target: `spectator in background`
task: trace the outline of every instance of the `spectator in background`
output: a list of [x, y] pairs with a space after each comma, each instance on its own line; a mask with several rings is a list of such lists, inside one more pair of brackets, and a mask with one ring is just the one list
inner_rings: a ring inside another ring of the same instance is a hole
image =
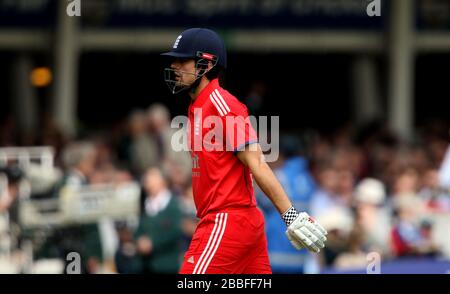
[[75, 142], [68, 145], [64, 150], [62, 155], [65, 168], [65, 174], [62, 185], [67, 185], [76, 188], [85, 185], [89, 183], [89, 179], [95, 171], [96, 167], [96, 162], [97, 152], [94, 144], [90, 142]]
[[22, 177], [22, 172], [17, 166], [0, 166], [0, 262], [6, 258], [9, 258], [12, 248], [13, 231], [10, 212], [15, 205], [19, 192], [19, 183]]
[[338, 269], [351, 269], [364, 268], [367, 264], [367, 252], [363, 251], [364, 245], [364, 233], [360, 231], [358, 226], [355, 226], [348, 236], [348, 241], [347, 250], [339, 254], [334, 261], [333, 266]]
[[177, 273], [180, 265], [181, 246], [182, 232], [181, 228], [182, 214], [178, 201], [172, 194], [168, 187], [167, 179], [159, 168], [151, 168], [143, 175], [143, 187], [146, 195], [145, 206], [145, 211], [139, 220], [139, 224], [135, 234], [135, 238], [137, 250], [142, 259], [143, 273]]
[[96, 166], [95, 171], [91, 174], [90, 179], [90, 184], [110, 184], [119, 185], [123, 183], [131, 182], [133, 178], [130, 172], [124, 168], [120, 168], [116, 166], [117, 158], [113, 150], [107, 142], [102, 138], [96, 140], [95, 148], [96, 146]]
[[182, 167], [182, 165], [171, 162], [165, 165], [165, 167], [170, 179], [170, 186], [173, 193], [177, 195], [185, 195], [186, 193], [186, 186], [188, 186], [191, 180], [191, 171], [189, 171]]
[[352, 203], [354, 189], [355, 181], [355, 176], [352, 171], [348, 168], [344, 168], [337, 171], [338, 182], [337, 189], [337, 194], [339, 195], [337, 201], [342, 205], [346, 207], [350, 207]]
[[398, 147], [398, 140], [390, 131], [385, 128], [381, 128], [371, 140], [369, 140], [367, 147], [368, 149], [366, 150], [370, 167], [370, 176], [379, 179], [386, 185], [389, 190], [392, 186], [392, 180], [394, 176], [392, 173], [390, 168], [395, 161], [396, 151]]
[[[129, 162], [131, 169], [136, 176], [142, 175], [148, 168], [156, 166], [163, 169], [168, 172], [174, 169], [181, 169], [181, 174], [189, 174], [191, 167], [191, 159], [186, 146], [175, 146], [185, 151], [176, 151], [172, 145], [172, 137], [176, 130], [171, 128], [170, 114], [168, 108], [161, 104], [154, 104], [149, 107], [147, 111], [136, 111], [131, 114], [128, 124], [128, 135], [123, 138], [119, 144], [120, 157], [124, 160]], [[183, 144], [183, 142], [174, 142], [174, 144]]]
[[[19, 166], [15, 165], [9, 165], [5, 166], [1, 166], [0, 169], [0, 227], [3, 227], [3, 232], [8, 231], [9, 235], [13, 231], [19, 231], [19, 207], [17, 199], [18, 199], [20, 191], [20, 184], [24, 177], [24, 172]], [[0, 240], [1, 238], [1, 234], [2, 228], [0, 228]]]
[[[281, 149], [280, 164], [278, 168], [274, 169], [274, 173], [289, 196], [295, 207], [308, 212], [311, 197], [316, 188], [314, 181], [308, 170], [308, 163], [304, 157], [300, 156], [300, 142], [298, 138], [292, 135], [286, 135], [281, 138]], [[278, 212], [269, 200], [263, 195], [261, 190], [257, 189], [256, 193], [258, 204], [265, 216], [266, 224], [266, 233], [270, 260], [273, 273], [303, 273], [305, 270], [305, 264], [310, 256], [308, 252], [304, 250], [300, 251], [296, 250], [285, 236], [285, 224], [279, 216]]]
[[[175, 151], [172, 145], [172, 137], [176, 130], [171, 128], [170, 114], [168, 108], [161, 104], [152, 104], [147, 111], [147, 122], [151, 137], [157, 146], [156, 150], [159, 161], [159, 166], [168, 171], [174, 168], [180, 169], [182, 174], [190, 174], [191, 170], [191, 158], [188, 151], [187, 146], [176, 146], [185, 151]], [[174, 144], [182, 144], [187, 142], [174, 142]]]
[[359, 182], [355, 189], [354, 198], [354, 202], [356, 214], [356, 229], [361, 236], [360, 243], [365, 252], [376, 252], [383, 256], [390, 256], [390, 250], [389, 243], [391, 223], [390, 212], [384, 206], [386, 195], [384, 184], [379, 180], [371, 178], [366, 178]]
[[329, 159], [325, 159], [325, 160], [321, 162], [317, 168], [317, 176], [319, 187], [316, 191], [312, 197], [311, 204], [311, 214], [318, 217], [322, 215], [326, 214], [332, 209], [339, 207], [345, 209], [349, 209], [349, 205], [348, 200], [340, 195], [339, 192], [344, 185], [339, 182], [341, 173], [336, 170]]
[[136, 175], [142, 175], [150, 166], [158, 166], [160, 160], [158, 150], [158, 145], [154, 138], [149, 135], [147, 129], [147, 121], [145, 112], [141, 111], [134, 111], [131, 115], [128, 122], [129, 132], [129, 137], [127, 147], [122, 147], [125, 148], [126, 157], [129, 159], [132, 172]]
[[328, 232], [327, 239], [327, 246], [323, 249], [321, 262], [322, 266], [332, 266], [339, 255], [347, 251], [349, 247], [349, 237], [354, 227], [354, 221], [353, 216], [347, 208], [337, 206], [326, 211], [328, 212], [317, 217], [318, 220]]
[[422, 179], [422, 188], [419, 193], [419, 197], [424, 201], [427, 209], [431, 213], [443, 213], [450, 212], [450, 188], [441, 187], [439, 180], [439, 173], [437, 169], [430, 168], [426, 170]]
[[436, 165], [433, 166], [439, 167], [438, 176], [438, 181], [439, 185], [446, 188], [450, 188], [450, 146], [447, 141], [446, 149], [443, 153], [442, 158]]
[[191, 185], [187, 185], [184, 190], [184, 192], [180, 195], [180, 199], [181, 207], [183, 214], [182, 228], [183, 234], [183, 250], [186, 251], [193, 236], [196, 228], [199, 222], [199, 220], [196, 215], [197, 213], [193, 196], [192, 187]]
[[[103, 257], [99, 228], [97, 223], [86, 223], [88, 224], [72, 225], [56, 230], [39, 251], [38, 256], [45, 257], [58, 257], [64, 260], [69, 252], [78, 252], [82, 259], [82, 271], [86, 273], [98, 273], [101, 269], [101, 264]], [[68, 191], [76, 193], [77, 189], [90, 183], [90, 177], [95, 173], [97, 152], [95, 146], [89, 142], [73, 142], [66, 147], [63, 151], [63, 161], [65, 165], [65, 174], [61, 182], [57, 184], [55, 197], [70, 197], [70, 193], [63, 194]]]
[[0, 258], [11, 255], [12, 245], [12, 239], [15, 239], [16, 235], [15, 231], [18, 231], [19, 221], [17, 200], [19, 196], [20, 184], [24, 176], [23, 172], [17, 165], [10, 165], [8, 166], [0, 166]]
[[19, 184], [23, 176], [23, 172], [19, 167], [15, 166], [7, 166], [5, 167], [0, 167], [0, 214], [1, 214], [7, 211], [11, 208], [15, 202], [19, 193]]
[[405, 194], [394, 199], [394, 205], [397, 217], [396, 223], [391, 233], [392, 241], [392, 245], [395, 256], [400, 257], [409, 256], [426, 255], [431, 256], [438, 253], [437, 247], [433, 243], [430, 236], [431, 224], [430, 222], [422, 217], [424, 210], [423, 203], [416, 195], [412, 194], [407, 195]]
[[397, 175], [394, 179], [393, 186], [393, 198], [396, 198], [404, 196], [410, 196], [412, 195], [417, 196], [418, 191], [419, 187], [419, 176], [416, 170], [410, 167], [406, 167], [400, 169]]
[[449, 133], [447, 127], [446, 130], [442, 135], [428, 136], [427, 137], [425, 133], [426, 141], [424, 145], [424, 149], [428, 151], [431, 159], [431, 164], [434, 166], [440, 166], [443, 162], [447, 152], [449, 147], [450, 149], [448, 138], [449, 140]]
[[119, 241], [119, 245], [114, 257], [115, 264], [117, 273], [124, 274], [137, 274], [142, 272], [142, 266], [141, 259], [138, 254], [135, 242], [134, 242], [132, 230], [124, 223], [120, 223], [117, 227], [117, 232]]
[[[336, 195], [338, 196], [335, 200], [345, 207], [350, 207], [352, 201], [356, 174], [360, 173], [359, 172], [360, 166], [360, 160], [356, 154], [358, 154], [357, 150], [347, 143], [346, 145], [336, 148], [333, 151], [330, 158], [332, 166], [336, 172], [337, 178]], [[340, 139], [344, 141], [340, 144], [345, 144], [345, 140]]]

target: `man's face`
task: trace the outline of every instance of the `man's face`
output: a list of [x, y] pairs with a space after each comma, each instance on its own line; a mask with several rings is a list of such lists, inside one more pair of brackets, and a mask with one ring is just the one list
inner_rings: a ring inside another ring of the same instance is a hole
[[195, 82], [196, 78], [196, 74], [195, 61], [192, 59], [185, 59], [177, 58], [171, 63], [171, 67], [175, 72], [175, 79], [177, 82], [178, 86], [189, 85], [190, 85]]

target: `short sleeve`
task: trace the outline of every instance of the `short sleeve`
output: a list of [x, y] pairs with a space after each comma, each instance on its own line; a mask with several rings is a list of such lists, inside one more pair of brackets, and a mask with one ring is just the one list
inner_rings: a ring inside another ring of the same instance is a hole
[[248, 145], [258, 142], [257, 134], [252, 125], [251, 120], [248, 114], [247, 110], [244, 106], [234, 110], [230, 111], [227, 115], [222, 117], [223, 123], [224, 129], [223, 127], [225, 142], [225, 147], [227, 151], [231, 151], [235, 153], [244, 149]]

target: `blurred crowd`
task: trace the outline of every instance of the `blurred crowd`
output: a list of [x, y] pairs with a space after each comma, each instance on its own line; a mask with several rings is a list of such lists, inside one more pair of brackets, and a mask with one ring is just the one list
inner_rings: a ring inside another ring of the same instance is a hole
[[[279, 215], [262, 192], [256, 189], [258, 203], [265, 215], [270, 258], [275, 273], [317, 273], [325, 267], [348, 268], [366, 266], [368, 253], [377, 252], [384, 261], [413, 256], [426, 256], [435, 257], [445, 255], [444, 245], [436, 241], [436, 216], [450, 215], [450, 202], [449, 191], [443, 188], [439, 180], [439, 171], [448, 147], [448, 130], [446, 124], [434, 124], [418, 130], [412, 143], [405, 143], [394, 135], [382, 124], [375, 123], [362, 128], [347, 125], [328, 133], [311, 130], [282, 133], [280, 141], [281, 154], [279, 160], [270, 164], [297, 208], [313, 215], [329, 231], [327, 247], [318, 256], [295, 250], [284, 235], [285, 228]], [[160, 104], [153, 104], [148, 109], [133, 111], [127, 119], [102, 132], [85, 132], [77, 139], [67, 139], [48, 118], [43, 120], [41, 131], [34, 137], [27, 136], [17, 137], [18, 132], [12, 120], [7, 120], [0, 125], [0, 146], [53, 146], [56, 151], [56, 164], [63, 174], [50, 191], [46, 191], [45, 195], [31, 194], [37, 199], [59, 197], [59, 191], [67, 186], [81, 186], [108, 183], [116, 184], [137, 181], [142, 189], [139, 215], [136, 221], [113, 221], [114, 254], [105, 260], [105, 237], [100, 223], [85, 224], [54, 230], [33, 248], [34, 258], [64, 258], [69, 251], [79, 252], [83, 261], [83, 272], [152, 273], [176, 273], [198, 222], [190, 184], [191, 160], [188, 152], [175, 152], [171, 147], [171, 138], [175, 130], [170, 127], [171, 116], [167, 108]], [[16, 222], [20, 232], [20, 223], [14, 213], [15, 192], [6, 190], [0, 198], [0, 214], [9, 212], [12, 223]]]
[[[418, 132], [414, 143], [405, 144], [381, 124], [374, 123], [358, 130], [351, 126], [344, 127], [331, 134], [325, 135], [312, 132], [304, 142], [291, 134], [281, 137], [280, 143], [282, 156], [273, 166], [279, 179], [296, 205], [312, 214], [329, 232], [327, 245], [319, 257], [295, 251], [283, 237], [283, 224], [276, 216], [275, 210], [259, 191], [258, 196], [259, 202], [266, 213], [269, 249], [272, 253], [271, 260], [275, 272], [308, 272], [315, 273], [324, 268], [348, 269], [365, 268], [368, 263], [368, 254], [374, 252], [384, 261], [417, 257], [448, 257], [448, 249], [449, 243], [447, 235], [450, 228], [450, 199], [449, 189], [442, 186], [440, 169], [448, 148], [448, 127], [444, 124], [433, 124]], [[303, 267], [298, 267], [299, 262], [303, 262]]]

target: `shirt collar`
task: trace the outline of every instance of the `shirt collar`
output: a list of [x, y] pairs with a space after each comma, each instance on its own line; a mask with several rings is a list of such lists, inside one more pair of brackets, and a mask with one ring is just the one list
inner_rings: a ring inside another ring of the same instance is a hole
[[214, 90], [220, 87], [218, 79], [217, 78], [212, 80], [211, 80], [201, 92], [191, 105], [192, 107], [192, 109], [197, 107], [201, 107], [204, 103], [205, 101], [211, 94]]
[[165, 190], [160, 191], [155, 197], [146, 199], [145, 207], [147, 214], [153, 216], [157, 214], [161, 211], [165, 209], [169, 203], [171, 199], [171, 194], [169, 190], [165, 189]]

